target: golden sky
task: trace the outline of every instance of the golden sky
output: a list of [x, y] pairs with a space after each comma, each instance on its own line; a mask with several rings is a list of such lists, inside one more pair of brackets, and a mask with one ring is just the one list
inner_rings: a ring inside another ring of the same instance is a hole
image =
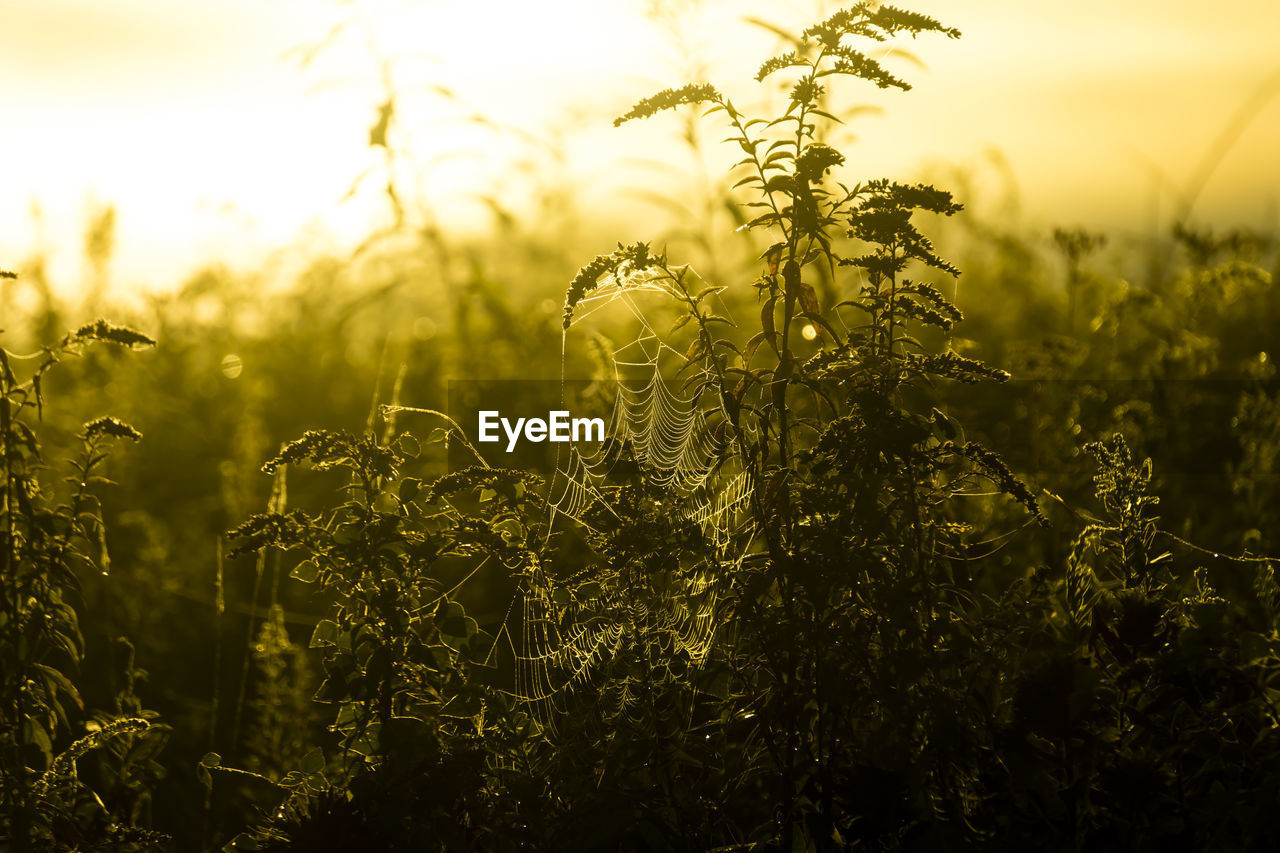
[[[540, 3], [433, 0], [2, 0], [0, 21], [0, 266], [16, 267], [38, 250], [48, 254], [59, 281], [77, 281], [84, 220], [95, 205], [118, 206], [117, 286], [167, 286], [200, 262], [219, 258], [246, 267], [305, 232], [312, 241], [346, 242], [369, 230], [383, 209], [371, 185], [342, 201], [361, 174], [380, 165], [367, 137], [383, 92], [376, 55], [393, 58], [404, 143], [412, 149], [416, 186], [458, 222], [480, 221], [472, 195], [527, 193], [530, 181], [515, 164], [526, 158], [578, 188], [583, 207], [604, 210], [634, 176], [618, 176], [622, 158], [653, 157], [676, 131], [673, 123], [613, 130], [610, 119], [653, 90], [685, 82], [692, 57], [707, 64], [711, 81], [743, 103], [759, 92], [749, 78], [777, 41], [742, 19], [754, 15], [783, 25], [808, 23], [819, 15], [819, 2], [667, 0], [682, 42], [645, 14], [655, 0], [544, 0]], [[1280, 3], [1275, 0], [921, 0], [901, 4], [933, 15], [965, 32], [959, 42], [927, 37], [910, 46], [927, 67], [895, 66], [916, 85], [911, 93], [850, 92], [885, 111], [862, 120], [850, 159], [855, 176], [908, 177], [922, 168], [954, 163], [973, 169], [994, 188], [1012, 180], [1029, 221], [1145, 229], [1155, 216], [1166, 225], [1179, 193], [1194, 185], [1213, 146], [1241, 115], [1249, 119], [1198, 193], [1194, 212], [1205, 222], [1271, 225], [1280, 199]], [[316, 43], [345, 20], [340, 37], [305, 67], [289, 49]]]

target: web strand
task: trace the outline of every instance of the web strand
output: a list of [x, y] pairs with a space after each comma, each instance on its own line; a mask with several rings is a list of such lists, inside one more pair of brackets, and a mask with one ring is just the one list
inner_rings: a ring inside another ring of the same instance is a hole
[[[705, 549], [692, 566], [674, 566], [661, 595], [635, 596], [615, 582], [599, 584], [600, 596], [588, 602], [565, 605], [565, 582], [549, 578], [540, 568], [528, 574], [522, 587], [519, 632], [507, 631], [516, 660], [516, 693], [546, 729], [555, 732], [569, 694], [588, 685], [625, 650], [645, 644], [700, 666], [709, 658], [721, 633], [726, 578], [746, 553], [753, 531], [748, 509], [754, 486], [750, 473], [741, 466], [739, 449], [707, 416], [716, 409], [703, 398], [715, 380], [702, 363], [685, 364], [685, 356], [657, 333], [635, 297], [644, 294], [679, 295], [670, 279], [635, 277], [600, 287], [576, 306], [575, 324], [611, 304], [623, 304], [640, 326], [636, 337], [609, 353], [609, 368], [616, 391], [607, 424], [607, 440], [588, 456], [573, 445], [560, 454], [548, 489], [549, 535], [561, 517], [591, 533], [599, 534], [591, 519], [625, 521], [611, 503], [611, 487], [628, 478], [660, 494], [674, 521], [690, 523], [701, 531]], [[694, 371], [683, 387], [698, 389], [689, 394], [676, 389], [667, 374]], [[623, 714], [632, 698], [623, 686], [618, 694]], [[561, 400], [565, 397], [564, 362], [562, 350]]]

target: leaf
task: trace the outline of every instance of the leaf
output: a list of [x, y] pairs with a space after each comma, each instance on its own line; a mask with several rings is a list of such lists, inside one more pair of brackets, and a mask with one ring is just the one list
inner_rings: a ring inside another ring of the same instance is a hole
[[436, 670], [441, 671], [446, 671], [451, 667], [453, 658], [451, 649], [445, 645], [432, 645], [427, 648], [435, 665]]
[[514, 518], [507, 518], [493, 525], [493, 529], [500, 534], [505, 542], [509, 545], [517, 545], [523, 538], [524, 534], [524, 530], [519, 521]]
[[776, 276], [782, 255], [786, 247], [785, 242], [775, 242], [759, 256], [766, 262], [768, 276]]
[[84, 709], [83, 703], [73, 682], [64, 674], [55, 668], [45, 664], [35, 663], [35, 668], [45, 677], [50, 695], [58, 691], [72, 699], [80, 709]]
[[27, 717], [23, 722], [23, 744], [34, 745], [43, 753], [46, 765], [52, 760], [52, 744], [49, 734], [41, 723], [33, 717]]
[[422, 481], [417, 478], [405, 478], [400, 484], [398, 490], [398, 497], [402, 503], [410, 503], [420, 493], [422, 486]]
[[815, 315], [820, 314], [819, 304], [814, 290], [812, 286], [805, 282], [799, 284], [799, 300], [803, 311]]
[[[780, 149], [770, 154], [762, 165], [766, 168], [774, 167], [783, 162], [796, 159], [794, 153], [789, 149]], [[765, 187], [771, 191], [791, 191], [795, 185], [788, 175], [781, 175], [771, 179]]]
[[777, 297], [775, 295], [768, 298], [762, 308], [761, 315], [761, 325], [766, 339], [776, 354], [780, 355], [777, 340], [777, 334], [775, 329], [774, 314], [774, 309]]
[[448, 615], [437, 619], [441, 640], [450, 648], [457, 651], [472, 637], [476, 635], [479, 629], [478, 622], [466, 615], [461, 605], [450, 601]]
[[780, 215], [771, 211], [754, 218], [738, 228], [739, 231], [751, 230], [762, 225], [772, 224], [781, 221]]
[[787, 408], [786, 392], [789, 379], [794, 369], [794, 359], [789, 349], [783, 353], [778, 369], [774, 373], [773, 380], [771, 384], [772, 401], [775, 408], [779, 412]]
[[309, 643], [309, 648], [321, 648], [336, 645], [339, 635], [339, 627], [336, 622], [324, 618], [316, 625]]
[[201, 759], [196, 768], [196, 774], [198, 780], [206, 792], [206, 795], [212, 791], [213, 781], [210, 770], [220, 767], [222, 760], [220, 754], [213, 752], [208, 752]]
[[357, 754], [368, 757], [376, 756], [381, 752], [380, 737], [382, 727], [381, 723], [375, 722], [369, 724], [360, 737], [353, 740], [350, 744], [350, 749]]
[[[795, 300], [801, 285], [801, 273], [799, 264], [793, 259], [788, 261], [783, 265], [784, 292], [788, 300]], [[788, 301], [788, 306], [794, 303]]]
[[698, 292], [694, 297], [694, 302], [696, 303], [700, 302], [707, 297], [717, 294], [727, 289], [727, 286], [715, 285], [711, 285]]
[[953, 418], [935, 406], [931, 413], [931, 418], [934, 435], [941, 441], [951, 440], [963, 444], [965, 440], [962, 426]]
[[345, 679], [335, 676], [331, 676], [323, 680], [312, 699], [319, 703], [327, 703], [344, 702], [350, 698], [350, 690]]
[[408, 433], [403, 433], [397, 440], [396, 445], [403, 456], [410, 458], [417, 458], [421, 451], [420, 444], [414, 436]]
[[476, 716], [481, 710], [481, 704], [479, 698], [473, 695], [458, 695], [452, 697], [440, 710], [440, 714], [447, 717], [462, 719], [468, 719]]
[[296, 566], [290, 574], [290, 577], [305, 583], [312, 583], [316, 581], [320, 568], [314, 560], [307, 559], [301, 562]]
[[361, 537], [361, 528], [359, 524], [353, 523], [348, 523], [339, 526], [333, 533], [333, 541], [340, 545], [350, 545], [359, 541]]
[[303, 773], [308, 774], [316, 774], [320, 773], [324, 770], [326, 765], [322, 747], [316, 747], [309, 751], [303, 758], [300, 766]]

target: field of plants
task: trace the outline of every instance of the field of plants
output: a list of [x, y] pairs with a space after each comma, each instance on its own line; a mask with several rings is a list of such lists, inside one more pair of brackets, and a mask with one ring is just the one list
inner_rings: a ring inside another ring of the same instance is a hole
[[[924, 14], [863, 3], [791, 29], [755, 79], [699, 82], [636, 99], [613, 134], [647, 122], [679, 127], [691, 146], [720, 146], [738, 161], [725, 175], [689, 178], [672, 228], [601, 238], [573, 220], [571, 190], [548, 194], [536, 216], [500, 214], [488, 236], [459, 237], [405, 204], [388, 169], [389, 222], [350, 253], [315, 254], [287, 289], [212, 266], [171, 290], [119, 305], [92, 290], [67, 298], [36, 259], [0, 259], [0, 436], [5, 488], [0, 514], [0, 849], [7, 851], [834, 850], [1261, 850], [1280, 834], [1280, 431], [1278, 234], [1208, 228], [1190, 216], [1145, 234], [1111, 234], [1066, 222], [1044, 234], [973, 203], [961, 173], [918, 184], [859, 173], [841, 127], [865, 87], [909, 94], [911, 68], [877, 60], [879, 43], [903, 41], [919, 54], [960, 33]], [[452, 404], [456, 390], [487, 381], [549, 383], [611, 412], [603, 444], [563, 449], [550, 468], [515, 463]], [[106, 267], [110, 218], [86, 239], [87, 268]]]

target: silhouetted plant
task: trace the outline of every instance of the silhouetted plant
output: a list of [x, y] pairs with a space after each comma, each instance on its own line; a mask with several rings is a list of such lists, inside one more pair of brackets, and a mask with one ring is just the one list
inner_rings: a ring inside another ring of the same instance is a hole
[[[337, 738], [330, 758], [307, 756], [301, 769], [277, 783], [289, 792], [280, 821], [272, 821], [238, 842], [242, 849], [275, 849], [272, 844], [307, 850], [289, 819], [321, 820], [335, 808], [355, 820], [368, 842], [391, 849], [412, 849], [419, 842], [452, 849], [480, 844], [492, 830], [485, 817], [494, 806], [486, 772], [492, 770], [487, 744], [512, 707], [482, 677], [491, 660], [493, 641], [465, 611], [443, 579], [449, 570], [470, 563], [471, 574], [490, 561], [514, 571], [533, 563], [529, 542], [536, 541], [537, 478], [520, 472], [478, 465], [427, 483], [402, 472], [421, 452], [417, 440], [405, 432], [386, 445], [367, 437], [311, 430], [263, 467], [268, 472], [299, 464], [345, 473], [347, 501], [317, 517], [298, 509], [254, 517], [233, 531], [244, 552], [276, 547], [301, 557], [290, 577], [315, 586], [329, 613], [315, 628], [310, 646], [319, 650], [325, 675], [315, 700], [333, 707], [329, 728]], [[221, 756], [209, 756], [207, 767], [221, 767]]]
[[[857, 45], [907, 34], [959, 35], [928, 16], [862, 3], [803, 31], [793, 49], [762, 64], [757, 80], [790, 73], [795, 79], [780, 115], [752, 118], [706, 82], [667, 90], [641, 101], [617, 123], [688, 105], [707, 105], [745, 155], [734, 168], [761, 241], [763, 270], [753, 283], [712, 282], [641, 241], [595, 257], [569, 283], [561, 320], [567, 338], [599, 302], [625, 299], [672, 367], [652, 356], [652, 387], [678, 384], [690, 414], [666, 439], [681, 446], [664, 458], [650, 447], [655, 422], [608, 442], [582, 503], [525, 472], [490, 466], [452, 423], [423, 442], [396, 428], [399, 405], [384, 408], [384, 435], [312, 430], [284, 447], [265, 472], [308, 466], [340, 477], [340, 499], [319, 513], [276, 505], [233, 530], [243, 552], [281, 551], [324, 612], [310, 641], [326, 675], [316, 700], [329, 707], [328, 741], [294, 757], [298, 767], [274, 780], [281, 804], [233, 843], [239, 849], [882, 849], [1244, 847], [1274, 831], [1268, 800], [1280, 787], [1276, 766], [1277, 583], [1266, 558], [1209, 553], [1159, 526], [1153, 464], [1110, 428], [1136, 415], [1097, 389], [1055, 397], [1077, 423], [1100, 411], [1105, 422], [1047, 437], [1046, 459], [1074, 459], [1082, 437], [1095, 466], [1096, 517], [1060, 499], [1051, 511], [1011, 465], [951, 413], [952, 386], [997, 386], [1011, 377], [954, 344], [956, 267], [932, 245], [924, 220], [957, 215], [962, 206], [938, 187], [881, 180], [839, 183], [845, 156], [823, 140], [829, 83], [841, 77], [904, 90], [908, 84]], [[1190, 331], [1168, 349], [1122, 331], [1176, 322], [1168, 305], [1228, 287], [1258, 295], [1267, 278], [1239, 264], [1195, 271], [1185, 287], [1159, 292], [1098, 280], [1092, 327], [1025, 349], [1076, 366], [1099, 361], [1075, 336], [1108, 333], [1123, 361], [1159, 379], [1181, 364], [1207, 371], [1217, 351]], [[485, 577], [513, 597], [483, 628], [462, 603], [469, 583]], [[1260, 391], [1241, 412], [1252, 458], [1268, 458], [1270, 439], [1257, 422], [1271, 399]], [[421, 452], [454, 441], [477, 463], [432, 479]], [[1095, 236], [1064, 230], [1056, 237], [1075, 282]], [[660, 294], [677, 316], [665, 334], [632, 298]], [[758, 303], [743, 326], [726, 307], [736, 290]], [[1012, 418], [1012, 391], [988, 399], [988, 411]], [[199, 771], [245, 774], [210, 752]], [[1245, 584], [1214, 577], [1225, 566], [1250, 568]], [[696, 429], [699, 458], [685, 458]]]
[[[83, 425], [78, 455], [70, 461], [69, 496], [63, 504], [39, 482], [44, 466], [40, 439], [32, 422], [43, 414], [45, 378], [59, 362], [98, 342], [139, 349], [155, 342], [133, 330], [100, 319], [65, 335], [60, 342], [27, 356], [0, 349], [0, 437], [5, 489], [0, 515], [0, 540], [3, 550], [3, 600], [0, 606], [0, 657], [5, 661], [0, 686], [0, 789], [3, 801], [0, 836], [11, 851], [155, 848], [165, 837], [137, 825], [145, 816], [145, 800], [160, 771], [152, 759], [164, 741], [165, 727], [154, 723], [154, 714], [143, 710], [130, 689], [136, 674], [131, 659], [125, 671], [127, 685], [111, 713], [87, 710], [76, 685], [85, 649], [77, 609], [81, 575], [88, 572], [108, 573], [110, 564], [100, 504], [93, 488], [107, 481], [98, 472], [114, 439], [140, 440], [140, 432], [114, 417], [100, 417]], [[101, 759], [98, 774], [86, 768], [92, 756]]]

